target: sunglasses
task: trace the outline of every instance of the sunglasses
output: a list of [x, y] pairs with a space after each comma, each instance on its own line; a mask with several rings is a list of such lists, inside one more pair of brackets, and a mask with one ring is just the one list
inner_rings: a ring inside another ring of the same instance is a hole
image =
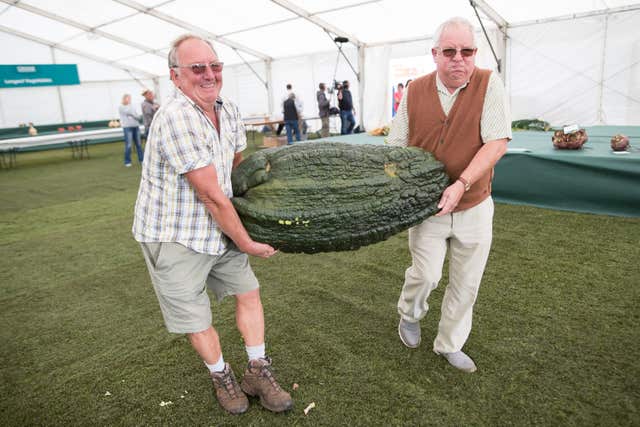
[[189, 68], [194, 74], [198, 75], [203, 74], [206, 70], [208, 65], [213, 72], [222, 72], [224, 63], [222, 62], [212, 62], [208, 64], [199, 63], [188, 65], [183, 66], [177, 65], [171, 68]]
[[477, 49], [478, 48], [464, 48], [460, 49], [450, 48], [447, 48], [443, 49], [439, 49], [445, 57], [449, 58], [453, 58], [458, 53], [456, 52], [460, 52], [461, 56], [467, 58], [465, 57], [470, 57], [476, 53]]

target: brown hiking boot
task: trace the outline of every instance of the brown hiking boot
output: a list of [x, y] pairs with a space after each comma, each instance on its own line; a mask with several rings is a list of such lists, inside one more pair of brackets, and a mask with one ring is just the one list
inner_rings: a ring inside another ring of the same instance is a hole
[[223, 371], [210, 373], [215, 388], [217, 400], [225, 410], [232, 414], [239, 414], [244, 413], [248, 409], [249, 403], [247, 397], [242, 391], [236, 380], [235, 376], [228, 363], [225, 363], [225, 367]]
[[241, 384], [241, 388], [247, 395], [260, 397], [260, 401], [263, 407], [273, 412], [282, 412], [290, 409], [294, 406], [290, 394], [283, 390], [281, 388], [274, 377], [271, 364], [271, 359], [267, 357], [259, 359], [250, 361], [246, 370]]

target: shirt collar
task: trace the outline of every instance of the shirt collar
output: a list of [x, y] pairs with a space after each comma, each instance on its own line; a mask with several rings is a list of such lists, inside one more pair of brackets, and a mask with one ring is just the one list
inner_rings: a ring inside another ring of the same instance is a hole
[[[175, 87], [175, 97], [177, 98], [181, 98], [185, 101], [192, 105], [193, 107], [198, 109], [204, 112], [193, 100], [188, 97], [177, 87]], [[222, 97], [218, 96], [213, 107], [217, 110], [221, 109], [224, 103], [224, 101]]]
[[437, 90], [442, 93], [448, 96], [452, 97], [458, 94], [460, 90], [464, 89], [469, 83], [469, 81], [465, 82], [462, 86], [458, 87], [453, 93], [450, 93], [444, 84], [441, 80], [438, 73], [436, 73], [436, 82]]

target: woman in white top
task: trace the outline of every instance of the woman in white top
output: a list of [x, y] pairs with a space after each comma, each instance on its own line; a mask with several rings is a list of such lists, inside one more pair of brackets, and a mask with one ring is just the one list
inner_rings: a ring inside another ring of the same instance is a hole
[[136, 151], [139, 162], [143, 163], [143, 152], [141, 144], [141, 140], [140, 129], [139, 130], [141, 116], [137, 113], [131, 103], [131, 98], [130, 94], [125, 94], [122, 99], [122, 103], [119, 107], [119, 112], [121, 124], [124, 132], [124, 140], [125, 144], [124, 157], [124, 163], [126, 167], [131, 167], [131, 148], [132, 142], [135, 142]]

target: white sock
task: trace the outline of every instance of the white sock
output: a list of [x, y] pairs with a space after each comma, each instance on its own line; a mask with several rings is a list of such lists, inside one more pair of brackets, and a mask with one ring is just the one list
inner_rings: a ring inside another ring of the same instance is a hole
[[225, 367], [225, 363], [222, 355], [221, 353], [219, 360], [214, 364], [208, 364], [204, 362], [210, 372], [221, 372], [223, 371]]
[[262, 344], [254, 346], [246, 346], [246, 350], [248, 357], [249, 361], [254, 360], [265, 357], [265, 343], [262, 343]]

